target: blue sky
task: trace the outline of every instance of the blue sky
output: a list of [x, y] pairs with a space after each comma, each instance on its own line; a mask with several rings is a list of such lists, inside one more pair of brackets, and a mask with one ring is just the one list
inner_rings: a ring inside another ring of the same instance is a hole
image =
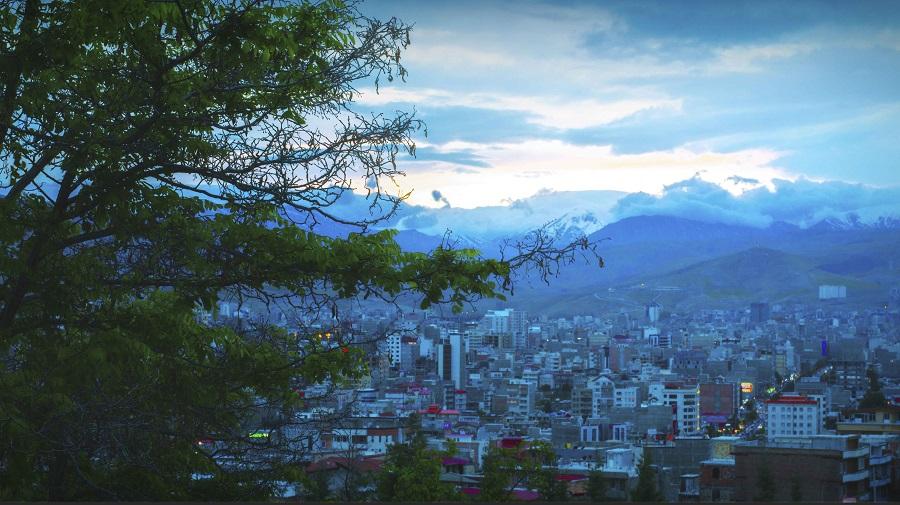
[[[419, 137], [418, 158], [403, 160], [402, 189], [413, 189], [412, 204], [443, 206], [431, 196], [435, 189], [456, 208], [495, 205], [533, 195], [539, 191], [612, 190], [661, 194], [666, 186], [695, 177], [717, 184], [735, 194], [762, 186], [777, 190], [780, 181], [840, 181], [880, 187], [900, 186], [900, 3], [883, 1], [847, 2], [713, 2], [637, 1], [605, 2], [439, 2], [371, 0], [360, 7], [367, 14], [382, 18], [396, 16], [413, 25], [412, 44], [402, 57], [409, 71], [407, 82], [382, 87], [379, 94], [364, 86], [358, 103], [373, 110], [415, 109], [428, 125], [428, 137]], [[759, 182], [734, 184], [732, 175]]]

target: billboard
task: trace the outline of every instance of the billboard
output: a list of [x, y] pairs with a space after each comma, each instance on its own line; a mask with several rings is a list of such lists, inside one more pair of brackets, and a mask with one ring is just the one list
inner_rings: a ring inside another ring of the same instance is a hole
[[741, 382], [740, 386], [742, 394], [743, 393], [752, 393], [753, 391], [753, 383], [749, 382]]

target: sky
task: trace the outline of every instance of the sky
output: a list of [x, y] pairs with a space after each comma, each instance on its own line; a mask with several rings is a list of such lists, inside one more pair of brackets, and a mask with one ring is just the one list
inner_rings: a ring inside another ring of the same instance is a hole
[[409, 202], [420, 206], [470, 208], [507, 204], [539, 193], [592, 190], [643, 192], [660, 198], [685, 189], [685, 181], [712, 183], [734, 196], [764, 188], [771, 193], [795, 186], [815, 190], [815, 182], [866, 193], [900, 186], [900, 3], [885, 1], [833, 2], [794, 0], [787, 2], [690, 1], [500, 2], [369, 0], [359, 7], [365, 14], [380, 18], [397, 17], [414, 26], [410, 46], [401, 57], [410, 74], [404, 83], [383, 83], [378, 91], [364, 84], [356, 100], [361, 108], [375, 111], [414, 110], [427, 124], [427, 135], [417, 135], [417, 157], [401, 160], [401, 190], [414, 190]]

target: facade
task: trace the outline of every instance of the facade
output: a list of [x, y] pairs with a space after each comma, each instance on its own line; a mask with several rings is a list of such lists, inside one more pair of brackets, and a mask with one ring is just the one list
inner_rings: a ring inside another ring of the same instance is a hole
[[696, 434], [700, 432], [700, 408], [699, 401], [700, 391], [697, 386], [688, 387], [672, 384], [651, 384], [650, 389], [651, 400], [664, 405], [673, 406], [673, 427], [676, 433], [682, 435]]
[[624, 386], [622, 387], [615, 387], [614, 392], [614, 396], [613, 407], [629, 407], [633, 408], [638, 406], [638, 390], [637, 386]]
[[705, 383], [700, 385], [700, 403], [701, 421], [705, 424], [715, 425], [720, 427], [727, 423], [737, 412], [738, 405], [737, 390], [737, 386], [732, 383]]
[[[748, 501], [763, 498], [767, 501], [786, 502], [798, 497], [803, 501], [836, 502], [869, 501], [869, 470], [867, 464], [869, 447], [860, 445], [859, 436], [816, 436], [790, 440], [786, 439], [754, 445], [749, 442], [735, 444], [733, 451], [735, 462], [735, 501]], [[770, 481], [774, 497], [761, 496], [766, 480]]]
[[400, 334], [395, 332], [387, 336], [388, 357], [389, 356], [391, 366], [400, 366], [401, 360], [402, 338]]
[[465, 367], [465, 355], [461, 335], [457, 332], [451, 332], [443, 343], [437, 346], [438, 356], [437, 365], [437, 370], [438, 374], [442, 380], [452, 382], [456, 389], [462, 389], [465, 385], [464, 369]]
[[597, 418], [607, 413], [614, 405], [616, 388], [614, 383], [609, 377], [601, 376], [589, 380], [588, 386], [592, 392], [592, 398], [593, 404], [592, 415]]
[[801, 396], [785, 396], [779, 399], [767, 401], [766, 433], [769, 440], [781, 437], [797, 437], [818, 435], [821, 431], [820, 408], [816, 400]]

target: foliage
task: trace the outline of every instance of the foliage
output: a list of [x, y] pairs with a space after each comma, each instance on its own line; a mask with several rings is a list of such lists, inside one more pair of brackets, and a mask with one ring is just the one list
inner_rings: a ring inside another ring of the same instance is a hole
[[444, 451], [438, 451], [428, 448], [426, 438], [422, 432], [415, 432], [409, 444], [394, 444], [389, 448], [385, 461], [385, 465], [377, 478], [377, 492], [379, 501], [396, 502], [419, 502], [450, 501], [459, 497], [452, 484], [441, 482], [442, 459], [455, 454], [455, 448], [451, 447]]
[[305, 501], [316, 502], [321, 502], [328, 501], [331, 497], [328, 474], [322, 471], [319, 471], [310, 476], [306, 476], [301, 482], [304, 491], [300, 494]]
[[653, 465], [650, 451], [644, 450], [638, 469], [638, 480], [636, 486], [631, 492], [631, 501], [638, 502], [655, 502], [664, 501], [664, 497], [659, 491], [657, 487], [657, 473]]
[[482, 466], [483, 476], [480, 488], [479, 502], [502, 502], [511, 500], [513, 491], [520, 488], [532, 489], [539, 492], [543, 500], [554, 501], [565, 499], [565, 488], [561, 489], [556, 478], [555, 464], [556, 455], [548, 443], [539, 441], [525, 441], [517, 448], [492, 447], [486, 455]]
[[[315, 231], [330, 223], [361, 232], [394, 211], [405, 196], [394, 189], [399, 153], [414, 154], [413, 134], [424, 126], [410, 114], [362, 114], [352, 109], [358, 83], [405, 77], [399, 55], [409, 42], [409, 28], [398, 20], [374, 21], [342, 1], [193, 0], [180, 2], [20, 0], [0, 4], [0, 301], [0, 500], [172, 500], [263, 499], [277, 494], [276, 481], [300, 482], [301, 439], [309, 428], [292, 414], [304, 405], [294, 390], [312, 384], [347, 385], [366, 374], [367, 356], [340, 330], [339, 300], [374, 298], [394, 303], [401, 294], [417, 294], [422, 308], [446, 302], [457, 312], [473, 299], [504, 297], [515, 269], [535, 269], [545, 278], [577, 252], [593, 253], [595, 247], [584, 239], [558, 248], [541, 229], [528, 236], [512, 256], [496, 261], [444, 244], [428, 254], [404, 253], [390, 231], [326, 237]], [[201, 316], [223, 298], [290, 313], [298, 330], [290, 332], [263, 322], [231, 326], [206, 324]], [[366, 190], [371, 214], [361, 219], [338, 215], [331, 204], [360, 186]]]
[[606, 501], [607, 497], [606, 497], [608, 486], [606, 480], [601, 471], [594, 469], [588, 475], [587, 489], [586, 492], [588, 497], [591, 502], [597, 502]]
[[867, 370], [867, 376], [869, 383], [867, 391], [860, 401], [859, 408], [875, 408], [887, 406], [887, 401], [881, 389], [881, 385], [877, 372], [874, 368], [870, 367]]

